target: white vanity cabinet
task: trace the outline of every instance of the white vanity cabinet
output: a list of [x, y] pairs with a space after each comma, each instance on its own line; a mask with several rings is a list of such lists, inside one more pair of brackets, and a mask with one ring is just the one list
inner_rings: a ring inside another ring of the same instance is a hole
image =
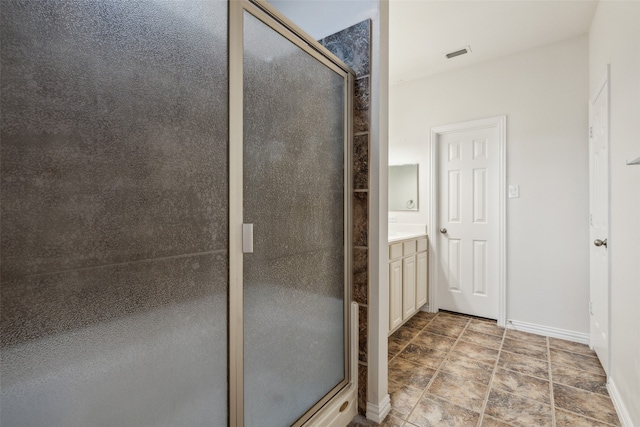
[[427, 303], [427, 236], [421, 236], [389, 244], [389, 303], [389, 329], [390, 333], [394, 331], [415, 314], [421, 307]]

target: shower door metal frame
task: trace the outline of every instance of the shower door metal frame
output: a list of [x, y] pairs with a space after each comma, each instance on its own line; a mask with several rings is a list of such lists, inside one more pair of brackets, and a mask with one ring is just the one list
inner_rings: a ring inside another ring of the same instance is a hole
[[228, 0], [229, 10], [229, 214], [229, 361], [229, 426], [234, 427], [244, 427], [244, 341], [242, 225], [243, 221], [243, 83], [244, 24], [243, 16], [246, 11], [326, 66], [344, 78], [344, 233], [344, 306], [343, 310], [344, 338], [344, 365], [345, 378], [295, 422], [292, 427], [302, 426], [324, 405], [357, 377], [357, 372], [352, 372], [349, 366], [351, 341], [358, 338], [350, 336], [350, 319], [352, 248], [352, 122], [354, 71], [338, 58], [263, 0]]

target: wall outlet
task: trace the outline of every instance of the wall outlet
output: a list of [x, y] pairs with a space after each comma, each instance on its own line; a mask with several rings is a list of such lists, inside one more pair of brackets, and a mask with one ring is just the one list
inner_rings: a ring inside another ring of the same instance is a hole
[[391, 223], [397, 223], [397, 216], [395, 215], [389, 215], [388, 218], [388, 222]]
[[508, 197], [511, 198], [519, 198], [519, 186], [517, 185], [509, 185], [508, 190]]

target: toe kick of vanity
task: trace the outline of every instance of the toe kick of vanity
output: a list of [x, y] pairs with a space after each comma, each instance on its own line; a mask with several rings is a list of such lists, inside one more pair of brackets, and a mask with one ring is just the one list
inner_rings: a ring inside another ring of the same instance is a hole
[[428, 282], [428, 242], [426, 234], [391, 243], [389, 245], [389, 335], [408, 320], [428, 302], [427, 292]]

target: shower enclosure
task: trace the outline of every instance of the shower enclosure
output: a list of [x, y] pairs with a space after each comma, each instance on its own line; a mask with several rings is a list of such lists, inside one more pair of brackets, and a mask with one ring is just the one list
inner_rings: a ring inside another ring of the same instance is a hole
[[231, 324], [231, 343], [244, 358], [232, 358], [232, 369], [244, 373], [243, 389], [232, 393], [232, 407], [236, 407], [237, 421], [248, 426], [275, 426], [300, 425], [349, 381], [348, 344], [350, 245], [349, 219], [350, 135], [352, 75], [348, 69], [273, 20], [274, 11], [249, 2], [231, 2], [231, 38], [244, 47], [233, 51], [230, 58], [231, 106], [231, 201], [230, 230], [237, 232], [231, 238], [232, 295], [237, 292], [231, 318], [240, 320]]
[[187, 0], [183, 1], [0, 0], [1, 63], [0, 88], [0, 267], [1, 426], [268, 426], [333, 425], [355, 415], [355, 350], [357, 324], [350, 304], [350, 159], [352, 71], [262, 1]]

